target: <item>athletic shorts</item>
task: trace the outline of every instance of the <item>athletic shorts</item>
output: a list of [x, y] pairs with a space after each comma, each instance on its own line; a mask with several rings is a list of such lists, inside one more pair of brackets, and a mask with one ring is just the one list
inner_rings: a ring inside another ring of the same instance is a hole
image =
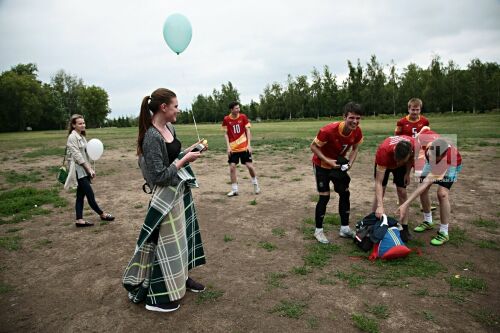
[[[461, 164], [460, 166], [456, 167], [449, 167], [444, 176], [443, 179], [439, 180], [434, 180], [433, 183], [448, 189], [449, 190], [450, 190], [454, 182], [456, 182], [459, 174], [462, 168]], [[424, 166], [421, 177], [420, 178], [420, 182], [422, 182], [429, 173], [430, 169], [430, 165], [427, 162]]]
[[316, 183], [318, 192], [330, 192], [330, 180], [333, 184], [335, 193], [340, 193], [346, 191], [349, 187], [350, 180], [350, 176], [345, 172], [341, 171], [338, 169], [326, 169], [316, 165], [314, 165], [314, 172], [316, 179]]
[[241, 164], [252, 163], [252, 154], [247, 151], [243, 151], [243, 152], [232, 152], [228, 159], [228, 163], [231, 164], [231, 163], [238, 164], [241, 159]]
[[[390, 173], [394, 174], [393, 175], [393, 183], [398, 187], [406, 188], [405, 182], [404, 180], [406, 172], [406, 166], [404, 165], [394, 169], [386, 169], [382, 183], [382, 187], [386, 187], [388, 183]], [[376, 170], [377, 165], [375, 163], [374, 172], [374, 176], [376, 179], [377, 168]]]

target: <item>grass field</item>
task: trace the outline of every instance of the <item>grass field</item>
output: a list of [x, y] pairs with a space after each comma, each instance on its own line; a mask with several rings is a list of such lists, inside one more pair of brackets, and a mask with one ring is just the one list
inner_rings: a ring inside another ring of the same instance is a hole
[[[119, 279], [128, 261], [150, 199], [139, 190], [142, 183], [135, 156], [137, 128], [87, 129], [87, 138], [99, 138], [104, 144], [104, 156], [97, 164], [98, 176], [93, 185], [98, 201], [117, 216], [117, 221], [79, 230], [73, 226], [74, 193], [63, 191], [54, 179], [66, 144], [66, 131], [0, 133], [0, 258], [0, 331], [10, 332], [29, 331], [114, 331], [153, 330], [233, 332], [309, 331], [382, 332], [409, 331], [492, 332], [500, 330], [500, 275], [499, 186], [497, 175], [500, 114], [430, 115], [431, 128], [440, 133], [457, 135], [464, 162], [463, 176], [452, 190], [453, 223], [450, 242], [441, 248], [429, 246], [430, 233], [418, 235], [408, 245], [417, 250], [404, 260], [368, 262], [367, 255], [350, 242], [338, 237], [337, 197], [333, 193], [323, 227], [332, 244], [324, 245], [314, 241], [314, 210], [317, 199], [311, 170], [309, 145], [320, 127], [335, 119], [253, 123], [252, 131], [257, 170], [263, 192], [257, 196], [248, 194], [249, 180], [245, 167], [237, 168], [242, 195], [228, 199], [224, 193], [229, 190], [224, 138], [219, 124], [198, 124], [200, 135], [209, 141], [209, 151], [193, 166], [202, 187], [194, 191], [208, 263], [195, 271], [194, 277], [209, 286], [206, 293], [185, 295], [180, 312], [164, 316], [154, 316], [129, 302]], [[368, 118], [361, 121], [364, 138], [360, 156], [351, 173], [351, 226], [368, 211], [372, 194], [373, 155], [377, 145], [394, 131], [396, 117]], [[186, 145], [197, 140], [194, 125], [177, 125], [178, 138]], [[388, 185], [387, 206], [394, 210], [395, 189]], [[419, 203], [412, 204], [411, 224], [420, 220]], [[92, 211], [86, 205], [84, 215], [92, 216]], [[7, 311], [16, 305], [19, 311]]]

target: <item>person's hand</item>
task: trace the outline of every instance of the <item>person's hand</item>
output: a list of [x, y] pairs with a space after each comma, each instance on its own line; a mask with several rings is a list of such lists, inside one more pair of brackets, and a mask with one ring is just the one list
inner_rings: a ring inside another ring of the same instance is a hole
[[400, 221], [401, 221], [405, 218], [408, 211], [408, 206], [405, 204], [403, 204], [399, 206], [395, 212], [395, 214], [400, 216]]
[[384, 213], [385, 213], [384, 208], [383, 206], [379, 206], [379, 208], [378, 206], [375, 212], [375, 216], [379, 219], [381, 218]]
[[92, 179], [95, 178], [96, 174], [94, 170], [91, 168], [89, 168], [89, 174]]
[[334, 168], [335, 169], [341, 168], [340, 167], [340, 165], [338, 165], [336, 160], [330, 159], [325, 159], [324, 162], [328, 164]]
[[253, 150], [251, 146], [249, 146], [248, 145], [247, 150], [249, 153], [250, 154], [252, 154]]
[[405, 186], [408, 186], [410, 183], [410, 174], [405, 174], [404, 181]]
[[227, 148], [227, 155], [230, 156], [231, 156], [232, 152], [230, 148]]
[[200, 152], [189, 152], [181, 159], [185, 162], [183, 164], [191, 162], [193, 162], [199, 158], [200, 156]]

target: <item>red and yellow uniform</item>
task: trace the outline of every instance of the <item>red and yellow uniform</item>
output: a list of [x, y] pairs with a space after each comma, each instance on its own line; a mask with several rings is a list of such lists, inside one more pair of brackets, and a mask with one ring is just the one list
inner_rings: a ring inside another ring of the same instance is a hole
[[405, 135], [399, 136], [394, 136], [386, 138], [379, 146], [376, 152], [376, 156], [375, 161], [378, 170], [383, 169], [395, 169], [398, 167], [394, 156], [397, 143], [403, 140], [409, 141], [414, 149], [415, 145], [415, 138]]
[[415, 163], [414, 168], [416, 175], [420, 175], [424, 166], [425, 162], [425, 154], [426, 148], [431, 142], [440, 137], [440, 135], [433, 131], [429, 127], [420, 131], [418, 136], [416, 139], [416, 144], [417, 144], [415, 148], [416, 152]]
[[[328, 158], [336, 160], [340, 156], [345, 156], [348, 150], [354, 145], [361, 144], [363, 140], [362, 130], [358, 127], [347, 135], [342, 134], [346, 122], [342, 121], [340, 122], [333, 122], [321, 128], [314, 140], [314, 142], [320, 149], [323, 154]], [[323, 168], [328, 169], [333, 168], [328, 164], [325, 163], [314, 153], [312, 160], [314, 164]]]
[[397, 124], [395, 131], [395, 135], [405, 135], [415, 137], [420, 131], [424, 126], [429, 126], [429, 122], [428, 119], [421, 115], [419, 115], [417, 120], [415, 121], [410, 120], [410, 116], [409, 115], [400, 119]]
[[247, 150], [248, 144], [248, 139], [246, 133], [246, 128], [252, 127], [246, 115], [240, 113], [236, 118], [233, 118], [231, 114], [224, 117], [222, 124], [222, 129], [227, 133], [229, 140], [231, 152], [242, 152]]

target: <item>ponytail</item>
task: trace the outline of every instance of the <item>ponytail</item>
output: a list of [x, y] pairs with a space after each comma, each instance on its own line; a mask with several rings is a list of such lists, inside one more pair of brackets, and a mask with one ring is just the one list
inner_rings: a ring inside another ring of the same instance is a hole
[[142, 156], [142, 145], [144, 138], [145, 134], [148, 129], [152, 124], [152, 116], [149, 109], [149, 100], [152, 98], [149, 96], [145, 96], [142, 101], [140, 111], [138, 122], [139, 126], [139, 131], [137, 143], [137, 154]]
[[176, 97], [176, 94], [172, 91], [168, 89], [164, 88], [159, 88], [154, 91], [150, 96], [145, 96], [142, 101], [140, 110], [139, 119], [139, 131], [137, 143], [137, 154], [140, 155], [143, 153], [142, 146], [146, 132], [152, 125], [152, 117], [159, 109], [161, 104], [165, 103], [170, 104], [172, 99]]

